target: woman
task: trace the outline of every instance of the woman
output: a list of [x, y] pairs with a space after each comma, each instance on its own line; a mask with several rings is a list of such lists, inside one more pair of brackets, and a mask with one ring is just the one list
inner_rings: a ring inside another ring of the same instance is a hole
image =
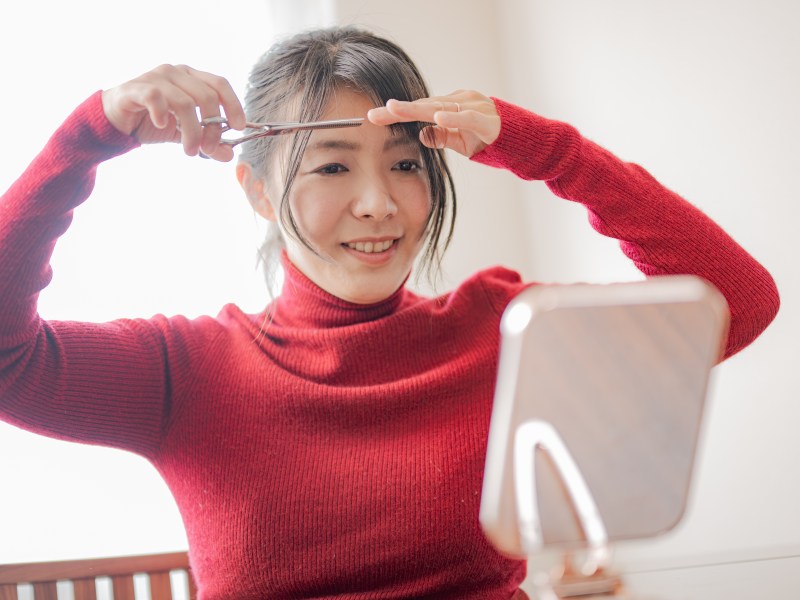
[[[487, 543], [478, 526], [478, 508], [497, 358], [499, 317], [511, 298], [529, 284], [502, 267], [479, 272], [450, 293], [436, 298], [419, 297], [403, 286], [419, 254], [434, 272], [450, 234], [455, 206], [442, 147], [528, 179], [544, 180], [556, 195], [585, 204], [597, 231], [620, 239], [623, 250], [647, 276], [692, 272], [714, 283], [726, 297], [733, 317], [725, 357], [743, 349], [770, 323], [779, 304], [771, 276], [712, 221], [636, 166], [622, 162], [568, 126], [472, 91], [431, 98], [414, 64], [395, 44], [365, 32], [345, 27], [302, 34], [272, 48], [252, 71], [244, 109], [224, 79], [186, 67], [166, 66], [88, 99], [66, 121], [0, 203], [0, 415], [5, 421], [53, 437], [123, 448], [143, 455], [158, 469], [174, 494], [187, 530], [192, 566], [202, 600], [262, 598], [523, 598], [524, 563], [501, 556]], [[229, 305], [215, 318], [156, 317], [107, 323], [44, 322], [36, 313], [36, 297], [50, 279], [49, 257], [56, 239], [68, 227], [72, 210], [90, 195], [97, 164], [146, 143], [180, 140], [186, 153], [231, 161], [232, 149], [219, 143], [220, 127], [199, 122], [222, 113], [239, 130], [248, 121], [309, 120], [367, 116], [363, 126], [262, 139], [245, 145], [235, 172], [255, 210], [275, 225], [264, 254], [268, 270], [282, 260], [286, 280], [280, 293], [261, 315], [249, 315]]]

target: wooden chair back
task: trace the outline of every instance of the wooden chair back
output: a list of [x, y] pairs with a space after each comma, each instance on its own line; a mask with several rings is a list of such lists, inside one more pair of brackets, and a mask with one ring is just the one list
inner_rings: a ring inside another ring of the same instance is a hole
[[105, 558], [20, 564], [0, 565], [0, 600], [19, 600], [18, 585], [27, 584], [33, 587], [33, 600], [58, 600], [57, 582], [71, 582], [74, 600], [97, 600], [96, 579], [106, 577], [111, 580], [114, 600], [135, 600], [134, 575], [145, 575], [149, 581], [150, 600], [178, 600], [181, 596], [173, 594], [170, 573], [174, 571], [183, 571], [187, 575], [189, 600], [195, 600], [196, 591], [189, 567], [187, 552]]

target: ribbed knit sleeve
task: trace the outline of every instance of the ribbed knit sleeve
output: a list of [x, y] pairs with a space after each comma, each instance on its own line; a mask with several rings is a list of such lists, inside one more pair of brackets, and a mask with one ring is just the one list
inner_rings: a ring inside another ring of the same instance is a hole
[[168, 347], [157, 321], [125, 321], [103, 324], [42, 321], [37, 312], [38, 293], [51, 281], [50, 257], [57, 239], [70, 225], [73, 209], [90, 195], [98, 163], [136, 147], [137, 141], [116, 131], [105, 118], [99, 91], [71, 114], [21, 176], [0, 199], [0, 419], [35, 432], [66, 439], [116, 446], [148, 455], [157, 447], [168, 404], [169, 380], [166, 357]]
[[623, 161], [596, 144], [582, 137], [576, 129], [565, 123], [548, 119], [498, 99], [493, 99], [501, 117], [502, 127], [499, 139], [471, 159], [484, 164], [507, 169], [526, 180], [544, 180], [553, 193], [562, 198], [581, 203], [587, 208], [592, 227], [602, 234], [619, 240], [623, 251], [646, 276], [677, 274], [692, 274], [702, 277], [717, 287], [727, 300], [732, 317], [725, 355], [730, 356], [750, 344], [772, 321], [779, 307], [779, 296], [773, 279], [762, 266], [705, 214], [688, 202], [662, 185], [640, 166]]

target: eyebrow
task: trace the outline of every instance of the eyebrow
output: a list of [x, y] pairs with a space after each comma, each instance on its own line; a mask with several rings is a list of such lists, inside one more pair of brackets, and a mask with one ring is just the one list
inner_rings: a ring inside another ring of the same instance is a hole
[[[358, 142], [341, 139], [323, 139], [315, 142], [309, 145], [308, 150], [319, 150], [336, 149], [354, 151], [361, 149], [362, 145]], [[393, 136], [384, 142], [384, 151], [392, 149], [401, 146], [408, 146], [416, 149], [418, 144], [404, 136]]]

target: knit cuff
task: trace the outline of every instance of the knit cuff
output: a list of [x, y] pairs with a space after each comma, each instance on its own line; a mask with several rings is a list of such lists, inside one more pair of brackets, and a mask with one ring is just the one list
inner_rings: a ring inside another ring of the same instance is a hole
[[546, 118], [520, 107], [492, 97], [501, 119], [501, 133], [495, 141], [480, 152], [472, 156], [471, 160], [494, 167], [504, 168], [527, 180], [552, 180], [563, 174], [577, 160], [580, 150], [582, 138], [576, 129], [566, 123]]

